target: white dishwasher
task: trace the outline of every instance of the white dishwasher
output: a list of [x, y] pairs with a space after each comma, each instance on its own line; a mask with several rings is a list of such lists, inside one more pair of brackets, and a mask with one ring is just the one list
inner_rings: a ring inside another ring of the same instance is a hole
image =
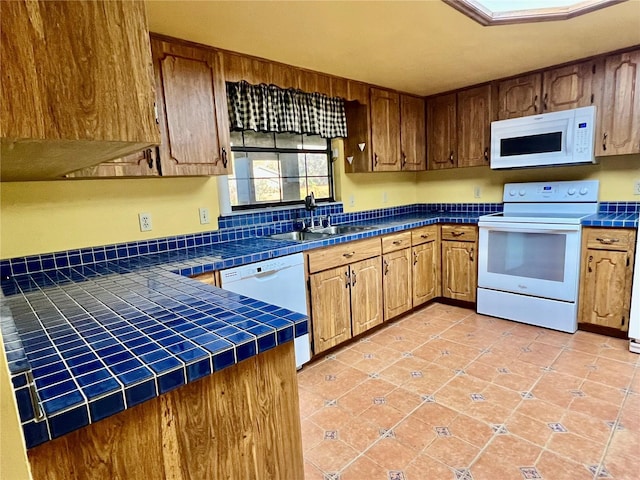
[[[303, 253], [290, 255], [228, 269], [221, 271], [221, 286], [226, 290], [237, 293], [306, 315], [308, 314], [307, 308]], [[310, 360], [310, 347], [309, 334], [294, 338], [296, 365], [297, 369]]]

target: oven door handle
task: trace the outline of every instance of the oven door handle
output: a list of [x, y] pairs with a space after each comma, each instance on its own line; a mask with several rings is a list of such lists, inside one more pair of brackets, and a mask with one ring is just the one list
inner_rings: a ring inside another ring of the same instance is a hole
[[487, 223], [478, 225], [480, 230], [484, 229], [493, 231], [510, 232], [530, 233], [553, 234], [574, 233], [580, 231], [581, 227], [579, 225], [552, 227], [537, 225], [534, 227], [530, 225], [529, 226], [521, 224], [514, 225], [496, 224], [489, 224]]

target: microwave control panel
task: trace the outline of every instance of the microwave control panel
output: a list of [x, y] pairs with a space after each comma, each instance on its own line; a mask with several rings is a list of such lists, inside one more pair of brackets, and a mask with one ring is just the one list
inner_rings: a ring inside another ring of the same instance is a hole
[[592, 155], [595, 138], [595, 108], [593, 108], [594, 112], [589, 109], [575, 109], [573, 133], [574, 131], [573, 151], [574, 161], [579, 162], [589, 162], [593, 160]]

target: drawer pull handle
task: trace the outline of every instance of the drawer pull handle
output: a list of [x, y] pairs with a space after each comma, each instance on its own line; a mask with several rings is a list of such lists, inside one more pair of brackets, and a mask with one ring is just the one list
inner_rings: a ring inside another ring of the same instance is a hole
[[384, 260], [384, 275], [386, 276], [388, 274], [389, 270], [389, 264], [387, 260]]
[[474, 260], [474, 250], [473, 246], [470, 250], [470, 261], [473, 262]]
[[452, 231], [452, 233], [451, 231], [452, 236], [457, 237], [461, 236], [465, 234], [465, 232]]
[[354, 286], [356, 285], [357, 275], [355, 270], [352, 270], [352, 281], [351, 285]]
[[418, 262], [418, 256], [416, 252], [413, 252], [414, 259], [413, 263], [414, 267]]
[[396, 240], [392, 242], [394, 246], [395, 245], [401, 245], [402, 243], [402, 241]]
[[592, 272], [592, 266], [593, 256], [589, 256], [588, 261], [588, 272]]
[[427, 234], [422, 234], [421, 233], [420, 238], [425, 239], [426, 239], [431, 235]]
[[349, 288], [351, 284], [351, 281], [350, 272], [348, 269], [345, 273], [346, 279], [345, 288]]
[[355, 252], [351, 252], [349, 253], [345, 253], [344, 252], [343, 257], [347, 258], [350, 258], [354, 256], [355, 254]]
[[603, 244], [610, 245], [608, 244], [618, 243], [619, 241], [619, 239], [615, 238], [596, 238], [597, 241]]

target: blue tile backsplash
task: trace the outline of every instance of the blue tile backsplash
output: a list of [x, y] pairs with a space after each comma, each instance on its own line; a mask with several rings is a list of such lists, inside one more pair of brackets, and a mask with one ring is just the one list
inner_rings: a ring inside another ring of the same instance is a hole
[[[272, 240], [264, 236], [293, 230], [297, 219], [309, 216], [302, 208], [220, 217], [218, 231], [43, 254], [0, 261], [1, 276], [0, 324], [26, 442], [29, 448], [116, 413], [308, 333], [308, 318], [304, 315], [191, 280], [186, 276], [222, 269], [315, 248], [439, 222], [476, 223], [480, 215], [503, 210], [501, 204], [420, 204], [344, 214], [341, 203], [319, 206], [315, 215], [330, 215], [333, 224], [347, 223], [374, 226], [371, 230], [309, 243]], [[601, 203], [599, 212], [586, 220], [584, 225], [638, 226], [639, 202]], [[43, 412], [34, 412], [33, 392]]]

